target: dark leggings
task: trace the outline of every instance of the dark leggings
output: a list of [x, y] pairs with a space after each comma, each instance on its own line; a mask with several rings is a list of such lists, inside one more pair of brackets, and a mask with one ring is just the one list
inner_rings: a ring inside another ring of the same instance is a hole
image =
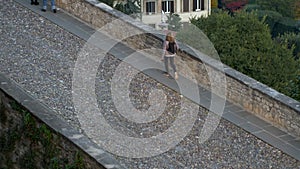
[[174, 61], [174, 57], [166, 57], [165, 55], [164, 59], [165, 67], [167, 73], [169, 73], [169, 66], [168, 63], [170, 59], [171, 68], [172, 67], [174, 72], [176, 72], [176, 67]]

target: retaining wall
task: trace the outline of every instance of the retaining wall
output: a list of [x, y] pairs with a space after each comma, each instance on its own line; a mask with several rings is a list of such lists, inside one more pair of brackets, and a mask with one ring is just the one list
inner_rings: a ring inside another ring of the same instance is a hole
[[[206, 56], [205, 55], [197, 56], [188, 48], [182, 47], [177, 59], [176, 58], [176, 63], [181, 74], [185, 74], [187, 73], [183, 63], [186, 63], [193, 72], [197, 81], [205, 88], [210, 89], [213, 80], [216, 85], [218, 79], [211, 79], [215, 76], [208, 76], [208, 72], [213, 74], [217, 74], [224, 71], [226, 79], [221, 79], [220, 83], [226, 81], [226, 98], [237, 105], [280, 128], [281, 129], [295, 136], [300, 137], [300, 103], [274, 90], [263, 84], [236, 71], [225, 65], [223, 67], [218, 63]], [[58, 6], [69, 13], [90, 24], [97, 29], [105, 29], [113, 37], [121, 40], [127, 45], [136, 50], [141, 50], [159, 48], [162, 46], [162, 36], [150, 27], [141, 23], [114, 10], [102, 3], [100, 3], [96, 0], [57, 0]], [[160, 52], [155, 50], [157, 58], [161, 56]]]
[[10, 80], [0, 73], [0, 168], [26, 168], [30, 169], [53, 168], [65, 168], [104, 169], [108, 168], [113, 169], [121, 169], [123, 168], [115, 159], [105, 152], [97, 145], [92, 142], [85, 136], [74, 129], [65, 122], [55, 115], [55, 113], [37, 100], [29, 95], [24, 91], [15, 83]]

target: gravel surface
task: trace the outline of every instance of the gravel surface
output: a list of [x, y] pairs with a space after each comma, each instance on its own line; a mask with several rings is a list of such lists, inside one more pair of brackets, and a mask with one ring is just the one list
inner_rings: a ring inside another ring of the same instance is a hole
[[[80, 125], [77, 119], [72, 100], [72, 75], [78, 52], [83, 46], [85, 42], [67, 31], [61, 28], [35, 13], [34, 13], [11, 0], [0, 0], [0, 44], [1, 48], [0, 53], [0, 71], [15, 81], [28, 92], [57, 112], [58, 116], [64, 119], [71, 125], [80, 131]], [[203, 108], [199, 108], [198, 116], [193, 128], [188, 134], [177, 146], [158, 156], [138, 159], [114, 156], [128, 168], [138, 168], [142, 169], [155, 168], [159, 169], [166, 168], [170, 169], [195, 168], [282, 168], [300, 168], [300, 162], [262, 141], [238, 127], [223, 119], [209, 140], [202, 144], [198, 144], [198, 136], [203, 125], [208, 112]], [[114, 72], [120, 61], [112, 56], [107, 56], [99, 67], [96, 79], [96, 93], [98, 100], [98, 104], [104, 111], [104, 116], [113, 128], [131, 137], [150, 137], [155, 135], [168, 129], [177, 117], [182, 99], [178, 94], [163, 85], [141, 73], [137, 74], [132, 81], [130, 85], [130, 98], [133, 105], [140, 110], [147, 110], [151, 104], [148, 101], [150, 91], [154, 89], [159, 89], [164, 91], [167, 98], [167, 105], [165, 110], [159, 118], [153, 122], [141, 124], [134, 123], [121, 116], [116, 109], [111, 97], [110, 88], [110, 82]]]

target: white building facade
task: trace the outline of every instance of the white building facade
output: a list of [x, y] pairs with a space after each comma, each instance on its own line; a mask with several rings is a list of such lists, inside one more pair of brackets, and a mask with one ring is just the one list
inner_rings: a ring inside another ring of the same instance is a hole
[[164, 15], [169, 15], [170, 13], [174, 13], [179, 14], [181, 18], [181, 22], [189, 22], [189, 18], [194, 17], [198, 17], [202, 16], [205, 17], [209, 15], [211, 11], [211, 0], [141, 0], [142, 17], [142, 21], [146, 24], [148, 24], [156, 28], [159, 28], [159, 26], [162, 22], [162, 11], [166, 14]]

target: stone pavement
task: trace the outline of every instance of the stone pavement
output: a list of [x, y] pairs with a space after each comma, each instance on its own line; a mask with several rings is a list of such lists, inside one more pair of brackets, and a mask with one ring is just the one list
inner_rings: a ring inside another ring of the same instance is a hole
[[[280, 150], [296, 160], [292, 168], [299, 168], [300, 152], [300, 140], [280, 130], [239, 107], [229, 102], [226, 102], [224, 113], [222, 117], [227, 120], [246, 131], [274, 147]], [[64, 30], [68, 31], [86, 41], [95, 31], [95, 30], [86, 24], [63, 12], [62, 10], [55, 14], [49, 11], [45, 13], [40, 11], [40, 7], [36, 6], [31, 6], [29, 2], [22, 0], [14, 0], [27, 8], [44, 17], [63, 28]], [[173, 80], [165, 78], [159, 71], [149, 71], [144, 73], [150, 77], [176, 91], [178, 88]], [[209, 109], [211, 95], [210, 91], [200, 88], [200, 100], [193, 100], [193, 96], [185, 95], [185, 96], [202, 106]], [[176, 160], [179, 157], [175, 157], [171, 154], [164, 155], [169, 159], [175, 158], [175, 160], [181, 162], [177, 167], [173, 165], [164, 165], [160, 168], [176, 168], [198, 168], [197, 165], [191, 167], [190, 163], [185, 164], [180, 160]], [[143, 165], [147, 164], [141, 160], [134, 161], [128, 160], [128, 162], [123, 158], [115, 157], [121, 160], [124, 165], [130, 166], [130, 163], [136, 163], [137, 168], [149, 168]], [[115, 48], [116, 51], [131, 51], [125, 46], [120, 46]], [[121, 59], [125, 55], [119, 55], [118, 52], [111, 51], [112, 55]], [[207, 168], [219, 168], [218, 165], [211, 165]], [[180, 151], [180, 145], [174, 149], [175, 152]], [[156, 160], [160, 157], [156, 157], [152, 159], [147, 159], [150, 161]], [[281, 168], [278, 166], [267, 166], [270, 168]], [[248, 168], [257, 168], [252, 166], [248, 163]], [[225, 126], [227, 126], [227, 122], [220, 122]], [[243, 166], [238, 167], [238, 165], [232, 168], [239, 168]], [[261, 144], [259, 140], [257, 144]], [[249, 137], [253, 137], [246, 134]], [[253, 144], [249, 144], [250, 147]], [[272, 149], [274, 153], [276, 151]], [[133, 169], [134, 165], [131, 166]]]

